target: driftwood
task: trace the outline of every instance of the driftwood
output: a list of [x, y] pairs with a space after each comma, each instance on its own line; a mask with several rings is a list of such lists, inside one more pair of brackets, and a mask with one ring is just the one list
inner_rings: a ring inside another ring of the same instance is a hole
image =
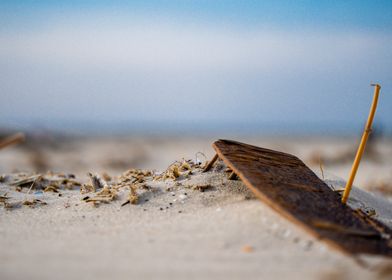
[[25, 139], [25, 137], [23, 133], [18, 133], [16, 134], [15, 134], [5, 138], [5, 139], [0, 140], [0, 149], [2, 149], [9, 146], [17, 144], [24, 141]]
[[292, 155], [228, 140], [220, 140], [212, 144], [218, 156], [245, 184], [261, 201], [267, 204], [279, 213], [301, 227], [314, 236], [347, 254], [358, 254], [362, 253], [387, 256], [392, 257], [392, 231], [386, 226], [363, 213], [354, 210], [342, 203], [340, 195], [332, 190], [320, 179], [299, 159]]

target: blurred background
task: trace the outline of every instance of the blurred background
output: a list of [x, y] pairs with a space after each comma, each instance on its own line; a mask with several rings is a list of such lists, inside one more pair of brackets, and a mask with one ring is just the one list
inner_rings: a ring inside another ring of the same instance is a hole
[[[385, 182], [392, 179], [392, 169], [388, 159], [392, 154], [390, 137], [392, 133], [392, 1], [386, 1], [178, 1], [0, 1], [0, 126], [3, 137], [18, 130], [28, 134], [25, 144], [4, 150], [0, 156], [0, 171], [31, 170], [41, 171], [51, 169], [85, 173], [87, 169], [120, 171], [130, 167], [163, 168], [174, 160], [183, 157], [192, 157], [199, 151], [209, 157], [213, 154], [210, 143], [217, 138], [232, 138], [297, 154], [316, 167], [322, 163], [339, 175], [346, 177], [368, 113], [373, 93], [372, 83], [380, 83], [382, 87], [380, 101], [375, 120], [375, 135], [368, 162]], [[362, 182], [375, 181], [366, 174]]]

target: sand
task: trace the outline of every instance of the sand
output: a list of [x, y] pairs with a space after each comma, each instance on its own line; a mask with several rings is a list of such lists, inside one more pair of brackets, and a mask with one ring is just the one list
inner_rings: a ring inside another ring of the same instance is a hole
[[[225, 174], [221, 172], [212, 172], [207, 174], [195, 174], [188, 179], [182, 179], [180, 187], [170, 180], [154, 183], [157, 191], [144, 194], [137, 205], [120, 206], [127, 199], [128, 191], [120, 191], [117, 201], [95, 207], [80, 200], [84, 196], [77, 190], [62, 190], [60, 198], [57, 193], [17, 193], [6, 184], [1, 184], [1, 191], [16, 199], [28, 199], [37, 198], [48, 203], [34, 208], [24, 206], [10, 211], [0, 207], [0, 279], [106, 279], [110, 277], [121, 279], [238, 279], [379, 279], [391, 277], [389, 260], [365, 256], [361, 257], [369, 266], [365, 267], [351, 257], [343, 255], [310, 236], [283, 218], [251, 195], [240, 181], [227, 181]], [[147, 157], [158, 165], [166, 166], [176, 159], [189, 156], [193, 159], [196, 151], [201, 151], [210, 157], [213, 151], [204, 142], [190, 141], [173, 143], [172, 139], [160, 142], [161, 153], [157, 155], [147, 148], [153, 142], [143, 141]], [[388, 197], [381, 197], [356, 188], [350, 204], [356, 208], [356, 201], [365, 201], [367, 207], [373, 207], [384, 222], [391, 222], [391, 203]], [[101, 139], [95, 147], [87, 149], [84, 155], [99, 150], [95, 157], [81, 158], [87, 163], [79, 163], [79, 168], [91, 163], [112, 159], [118, 155], [109, 152], [114, 148]], [[313, 152], [312, 143], [302, 144], [298, 141], [295, 145], [276, 141], [269, 142], [270, 146], [280, 146], [284, 150]], [[324, 178], [328, 184], [338, 188], [345, 184], [343, 180], [331, 175], [339, 166], [325, 166]], [[0, 165], [5, 166], [5, 158], [17, 166], [18, 160], [9, 160], [16, 157], [22, 163], [24, 150], [16, 149], [5, 151]], [[203, 193], [189, 187], [197, 184], [209, 184], [213, 187]], [[56, 159], [61, 162], [61, 155], [53, 156], [53, 151], [44, 151], [52, 166]], [[76, 178], [87, 181], [85, 170], [81, 168]], [[74, 171], [70, 162], [63, 162], [64, 171]], [[379, 148], [386, 154], [390, 153], [388, 142]], [[321, 145], [321, 152], [327, 151], [332, 145]], [[138, 163], [140, 167], [152, 163], [146, 160]], [[89, 169], [99, 172], [107, 165]], [[88, 145], [74, 142], [74, 148]], [[77, 158], [73, 153], [66, 155], [62, 157]], [[31, 168], [27, 160], [23, 165], [27, 169]], [[384, 179], [391, 176], [380, 171]], [[389, 170], [383, 162], [381, 170]], [[264, 143], [261, 139], [250, 143]], [[134, 141], [129, 149], [136, 149]], [[313, 169], [319, 173], [317, 165]], [[343, 145], [337, 140], [337, 146]]]

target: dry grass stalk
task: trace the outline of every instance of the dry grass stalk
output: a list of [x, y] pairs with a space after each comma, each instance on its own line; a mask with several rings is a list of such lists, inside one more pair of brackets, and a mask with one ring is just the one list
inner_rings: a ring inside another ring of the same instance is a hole
[[28, 177], [19, 180], [13, 181], [15, 182], [10, 182], [9, 185], [14, 186], [23, 186], [28, 184], [30, 186], [32, 185], [30, 184], [36, 181], [41, 178], [42, 178], [42, 176], [41, 174], [37, 174], [37, 175], [28, 176]]

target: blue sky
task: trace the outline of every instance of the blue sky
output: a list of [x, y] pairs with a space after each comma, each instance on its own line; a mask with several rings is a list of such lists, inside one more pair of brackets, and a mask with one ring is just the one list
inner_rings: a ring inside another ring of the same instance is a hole
[[311, 127], [356, 131], [365, 122], [372, 96], [371, 82], [379, 82], [382, 86], [380, 104], [375, 120], [392, 132], [392, 1], [185, 1], [178, 1], [22, 1], [0, 1], [0, 12], [0, 125], [17, 128], [34, 127], [77, 127], [81, 124], [107, 125], [123, 123], [135, 128], [154, 123], [164, 127], [201, 128], [211, 121], [219, 128], [256, 127], [261, 124], [281, 126], [292, 130]]

